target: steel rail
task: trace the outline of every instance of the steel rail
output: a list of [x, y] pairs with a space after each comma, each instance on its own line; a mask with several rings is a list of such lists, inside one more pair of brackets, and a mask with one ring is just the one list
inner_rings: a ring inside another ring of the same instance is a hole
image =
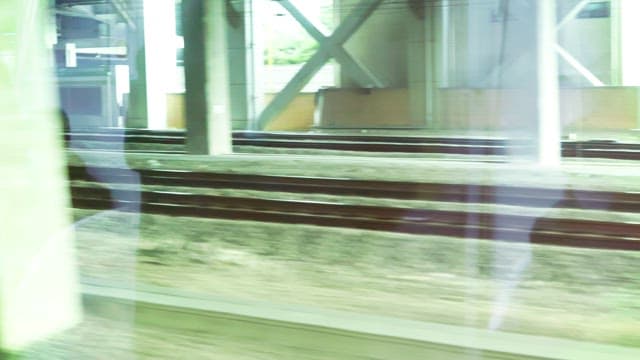
[[181, 145], [185, 145], [185, 139], [184, 135], [179, 135], [175, 136], [169, 135], [156, 135], [134, 134], [120, 134], [112, 132], [106, 133], [99, 133], [89, 132], [85, 133], [79, 132], [77, 133], [65, 133], [63, 138], [67, 141], [78, 141], [113, 142], [137, 143], [150, 144]]
[[640, 224], [538, 217], [521, 215], [511, 215], [462, 211], [446, 211], [376, 206], [350, 205], [336, 203], [232, 197], [170, 192], [125, 190], [117, 189], [119, 196], [124, 199], [140, 198], [140, 202], [122, 201], [112, 198], [109, 189], [72, 186], [71, 191], [74, 208], [88, 209], [117, 209], [162, 215], [299, 224], [382, 231], [426, 235], [435, 235], [512, 242], [614, 250], [640, 250]]
[[[238, 174], [203, 172], [176, 170], [159, 170], [133, 169], [141, 178], [133, 178], [129, 169], [103, 167], [89, 168], [89, 172], [105, 174], [112, 183], [140, 182], [145, 185], [157, 185], [208, 188], [217, 188], [296, 193], [311, 193], [331, 195], [446, 202], [479, 203], [549, 208], [565, 208], [633, 212], [640, 212], [640, 192], [625, 192], [546, 188], [517, 186], [431, 183], [400, 181], [358, 180], [341, 178]], [[84, 167], [70, 166], [68, 170], [70, 180], [96, 181]]]
[[[409, 135], [405, 136], [391, 135], [360, 135], [338, 134], [309, 133], [271, 132], [234, 131], [232, 135], [235, 140], [263, 140], [336, 141], [373, 143], [378, 142], [400, 144], [429, 144], [433, 143], [442, 144], [465, 145], [506, 146], [510, 143], [515, 144], [524, 144], [525, 142], [516, 140], [510, 141], [504, 138], [485, 137], [435, 136], [421, 136]], [[106, 142], [110, 139], [116, 139], [120, 140], [124, 137], [135, 142], [147, 142], [164, 143], [165, 138], [174, 143], [184, 143], [185, 132], [180, 130], [162, 130], [128, 129], [123, 131], [109, 130], [94, 130], [87, 132], [65, 133], [67, 137], [72, 134], [81, 137], [95, 135], [97, 139], [104, 138]], [[612, 140], [587, 140], [583, 141], [565, 140], [561, 142], [565, 149], [607, 149], [640, 150], [640, 143], [623, 143]]]
[[[422, 137], [380, 136], [314, 134], [268, 133], [236, 131], [232, 135], [234, 141], [240, 141], [237, 145], [252, 144], [260, 144], [261, 142], [290, 140], [291, 141], [325, 141], [371, 143], [412, 144], [439, 144], [462, 145], [495, 146], [500, 147], [506, 144], [505, 139], [452, 137]], [[181, 131], [137, 131], [121, 132], [111, 131], [100, 131], [65, 133], [65, 140], [74, 139], [84, 141], [119, 141], [145, 143], [168, 144], [185, 144], [185, 133]]]
[[[330, 150], [343, 151], [413, 153], [434, 153], [468, 155], [487, 155], [504, 156], [513, 151], [526, 150], [526, 142], [492, 138], [438, 137], [412, 136], [405, 137], [397, 136], [309, 134], [241, 132], [233, 132], [233, 146], [250, 146], [272, 148]], [[65, 140], [72, 141], [117, 142], [166, 145], [185, 145], [184, 131], [164, 131], [158, 132], [145, 130], [117, 132], [113, 130], [92, 132], [65, 133]], [[600, 140], [595, 141], [562, 141], [562, 157], [622, 159], [623, 160], [640, 160], [640, 144]], [[180, 150], [163, 150], [164, 153], [185, 153]], [[139, 150], [145, 152], [159, 152], [155, 150]]]

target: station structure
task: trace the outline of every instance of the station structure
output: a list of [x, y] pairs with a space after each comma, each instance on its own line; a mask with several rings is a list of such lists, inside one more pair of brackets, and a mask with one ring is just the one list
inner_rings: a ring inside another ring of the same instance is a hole
[[[60, 17], [65, 15], [58, 45], [60, 82], [71, 89], [96, 76], [87, 60], [78, 65], [75, 58], [103, 43], [122, 48], [119, 60], [104, 61], [111, 89], [103, 102], [113, 125], [135, 128], [162, 129], [176, 127], [187, 129], [189, 151], [196, 153], [230, 153], [230, 130], [291, 130], [364, 128], [445, 130], [460, 133], [486, 129], [522, 133], [538, 145], [530, 156], [548, 164], [558, 163], [560, 135], [582, 130], [605, 131], [626, 131], [637, 127], [637, 95], [633, 90], [638, 83], [633, 43], [635, 3], [631, 1], [535, 1], [345, 1], [327, 2], [334, 26], [329, 30], [304, 11], [306, 5], [293, 1], [231, 1], [216, 9], [217, 3], [164, 0], [159, 1], [112, 1], [106, 10], [100, 1], [58, 1]], [[316, 49], [278, 92], [265, 88], [264, 80], [275, 68], [267, 66], [264, 18], [273, 16], [274, 3], [281, 11], [276, 15], [293, 22], [317, 44]], [[83, 34], [73, 34], [73, 22], [81, 11], [98, 19], [110, 19], [109, 24], [99, 24], [109, 36], [86, 40]], [[300, 92], [328, 62], [334, 67], [332, 87], [319, 90], [315, 95]], [[117, 102], [113, 67], [119, 61], [128, 65], [129, 81], [126, 99]], [[170, 95], [175, 72], [184, 72], [182, 93]], [[182, 41], [180, 61], [176, 62], [176, 36]], [[73, 121], [76, 112], [70, 104], [68, 111]], [[616, 112], [608, 106], [616, 100]], [[86, 126], [87, 119], [77, 121]]]

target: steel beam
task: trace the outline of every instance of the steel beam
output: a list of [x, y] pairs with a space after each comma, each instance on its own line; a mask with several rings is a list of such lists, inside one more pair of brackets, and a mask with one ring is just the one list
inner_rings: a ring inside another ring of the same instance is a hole
[[584, 77], [594, 86], [601, 87], [605, 84], [591, 72], [574, 57], [570, 53], [556, 43], [555, 48], [556, 53], [579, 73]]
[[578, 15], [583, 8], [589, 3], [592, 1], [590, 0], [582, 0], [577, 4], [558, 22], [556, 26], [556, 30], [560, 30]]
[[[579, 73], [584, 77], [594, 86], [604, 86], [604, 83], [599, 79], [583, 65], [565, 49], [556, 43], [555, 50], [561, 58], [565, 61]], [[578, 15], [581, 10], [591, 1], [589, 0], [582, 0], [571, 9], [556, 25], [556, 31], [559, 31]], [[496, 65], [489, 74], [488, 79], [494, 78], [500, 69], [500, 65]]]
[[286, 107], [330, 58], [323, 49], [319, 49], [303, 66], [287, 84], [282, 91], [278, 93], [265, 109], [263, 110], [258, 119], [258, 128], [263, 129], [279, 114], [283, 111]]
[[[280, 93], [278, 93], [268, 106], [263, 110], [258, 119], [258, 128], [263, 129], [279, 114], [286, 108], [286, 107], [322, 67], [328, 60], [332, 58], [331, 49], [340, 48], [359, 28], [370, 16], [384, 0], [361, 0], [360, 2], [341, 24], [338, 27], [333, 34], [322, 42], [319, 49], [311, 58], [296, 74]], [[318, 31], [319, 35], [324, 36], [314, 27], [315, 31]]]
[[[604, 83], [600, 80], [565, 49], [556, 43], [555, 50], [561, 58], [565, 61], [579, 73], [584, 77], [594, 86], [604, 86]], [[565, 26], [579, 14], [587, 4], [591, 2], [591, 0], [582, 0], [571, 9], [556, 25], [556, 31], [560, 31]]]
[[112, 6], [116, 11], [121, 18], [124, 19], [129, 27], [134, 30], [136, 29], [136, 26], [134, 22], [129, 14], [123, 1], [124, 0], [110, 0], [110, 2]]
[[289, 0], [280, 0], [279, 2], [293, 17], [320, 45], [325, 47], [327, 52], [340, 63], [352, 79], [357, 82], [360, 87], [384, 87], [383, 83], [368, 69], [362, 64], [356, 61], [341, 45], [334, 42], [331, 37], [327, 37], [310, 22]]

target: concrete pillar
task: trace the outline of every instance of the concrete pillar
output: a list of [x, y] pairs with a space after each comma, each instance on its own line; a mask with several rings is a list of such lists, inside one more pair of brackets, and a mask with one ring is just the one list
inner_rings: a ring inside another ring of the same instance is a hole
[[3, 170], [0, 179], [0, 282], [0, 354], [17, 351], [35, 341], [41, 340], [75, 324], [80, 318], [80, 305], [72, 234], [70, 230], [69, 195], [66, 187], [62, 140], [60, 136], [61, 122], [54, 95], [51, 54], [45, 49], [45, 28], [47, 14], [47, 0], [2, 0], [0, 5], [0, 109], [2, 128], [0, 135], [0, 166]]
[[448, 13], [449, 17], [448, 45], [447, 85], [449, 87], [463, 87], [468, 86], [468, 69], [465, 62], [468, 56], [469, 30], [467, 25], [469, 14], [468, 0], [458, 0], [453, 4], [449, 3], [449, 9]]
[[251, 19], [247, 16], [251, 10], [251, 0], [243, 0], [233, 3], [227, 2], [228, 25], [227, 30], [230, 94], [230, 108], [232, 127], [235, 130], [246, 130], [248, 127], [248, 122], [249, 114], [253, 113], [250, 108], [252, 105], [248, 93], [250, 87], [247, 67], [251, 58], [247, 46], [247, 38], [251, 36], [247, 31], [247, 20]]
[[430, 97], [428, 98], [431, 102], [428, 112], [427, 124], [430, 129], [438, 129], [442, 128], [442, 112], [440, 99], [441, 89], [449, 87], [451, 75], [451, 71], [455, 69], [455, 48], [454, 44], [455, 36], [450, 25], [452, 21], [452, 10], [450, 0], [445, 0], [440, 3], [441, 6], [432, 6], [429, 10], [430, 14], [427, 18], [427, 22], [425, 26], [430, 34], [431, 46], [431, 50], [427, 52], [427, 56], [431, 59], [432, 65], [430, 69], [431, 72], [428, 81], [430, 88]]
[[248, 130], [260, 130], [259, 116], [265, 108], [267, 102], [265, 97], [267, 80], [270, 74], [269, 74], [265, 65], [265, 47], [267, 43], [266, 39], [268, 35], [263, 31], [258, 30], [264, 28], [263, 23], [265, 16], [260, 16], [267, 13], [267, 3], [262, 0], [245, 0], [247, 3], [247, 28], [245, 36], [249, 37], [246, 43], [249, 67], [247, 72], [249, 105], [248, 110]]
[[[439, 34], [442, 30], [441, 23], [435, 6], [425, 6], [424, 18], [422, 22], [425, 29], [425, 83], [425, 108], [426, 112], [425, 117], [427, 127], [433, 128], [436, 122], [435, 119], [437, 115], [438, 80], [438, 70], [440, 65], [439, 61], [437, 41]], [[410, 83], [412, 78], [410, 72], [409, 77]]]
[[442, 31], [440, 15], [436, 6], [419, 0], [409, 2], [410, 15], [406, 17], [406, 25], [408, 30], [407, 55], [408, 66], [407, 75], [411, 121], [416, 126], [433, 128], [435, 124], [438, 86], [437, 70], [440, 62], [438, 55], [441, 50], [436, 41]]
[[[437, 50], [438, 57], [438, 82], [441, 87], [447, 87], [449, 83], [449, 69], [450, 67], [449, 60], [450, 28], [450, 21], [451, 17], [450, 4], [449, 0], [443, 0], [440, 8], [439, 21], [436, 27], [439, 31], [437, 31], [437, 35], [439, 35], [438, 52]], [[435, 14], [436, 10], [434, 9], [431, 11]]]
[[190, 153], [215, 155], [231, 153], [231, 123], [229, 85], [229, 73], [227, 35], [227, 10], [225, 1], [183, 0], [182, 5], [185, 46], [185, 63], [187, 134], [187, 148]]
[[125, 123], [125, 127], [136, 128], [147, 128], [148, 124], [147, 103], [147, 80], [145, 68], [146, 64], [144, 41], [143, 0], [130, 0], [130, 12], [135, 28], [129, 26], [127, 30], [127, 48], [130, 85]]
[[409, 99], [411, 122], [417, 126], [423, 126], [427, 125], [427, 121], [431, 118], [429, 103], [432, 92], [428, 80], [431, 74], [431, 56], [432, 47], [430, 41], [432, 35], [431, 28], [431, 17], [427, 18], [427, 14], [431, 15], [430, 7], [422, 2], [411, 2], [416, 5], [410, 8], [410, 13], [406, 16], [407, 32], [407, 83]]

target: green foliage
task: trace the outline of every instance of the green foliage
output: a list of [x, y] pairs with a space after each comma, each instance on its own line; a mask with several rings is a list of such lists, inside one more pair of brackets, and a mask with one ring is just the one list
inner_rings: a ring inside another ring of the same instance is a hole
[[271, 60], [274, 65], [302, 64], [309, 60], [310, 57], [317, 51], [319, 47], [318, 43], [310, 39], [291, 39], [291, 40], [277, 44], [270, 50], [265, 48], [264, 57], [264, 61], [267, 65]]

